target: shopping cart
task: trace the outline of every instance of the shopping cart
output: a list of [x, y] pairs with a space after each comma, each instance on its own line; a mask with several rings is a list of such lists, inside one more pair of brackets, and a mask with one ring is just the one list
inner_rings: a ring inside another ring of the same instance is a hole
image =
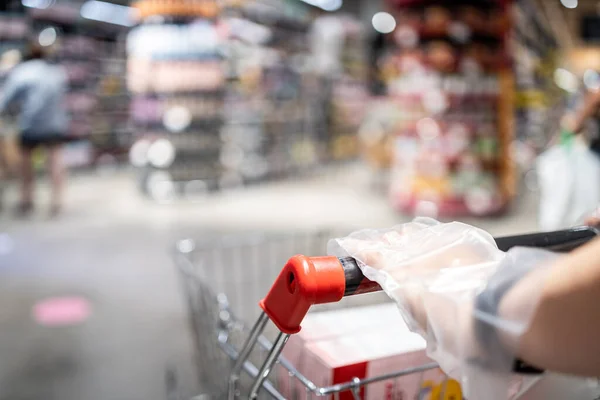
[[[208, 399], [266, 398], [285, 399], [276, 384], [285, 381], [288, 387], [298, 387], [298, 381], [304, 389], [303, 398], [310, 399], [321, 397], [332, 398], [361, 398], [361, 389], [371, 384], [385, 381], [394, 387], [400, 378], [412, 374], [422, 374], [438, 367], [435, 362], [366, 379], [354, 379], [348, 382], [327, 387], [320, 387], [305, 377], [280, 354], [291, 334], [298, 332], [302, 321], [309, 311], [326, 305], [340, 307], [388, 301], [377, 284], [366, 279], [352, 258], [320, 257], [327, 239], [333, 236], [328, 231], [290, 235], [231, 236], [214, 241], [196, 241], [185, 239], [177, 243], [175, 257], [190, 310], [190, 321], [196, 347], [196, 359], [202, 391]], [[598, 235], [598, 230], [587, 226], [558, 232], [514, 236], [495, 239], [499, 248], [505, 251], [516, 246], [538, 247], [558, 251], [569, 251], [587, 242]], [[287, 255], [301, 253], [317, 256], [295, 256], [286, 261]], [[259, 302], [262, 313], [257, 305], [264, 292], [269, 294]], [[256, 320], [252, 326], [247, 323]]]

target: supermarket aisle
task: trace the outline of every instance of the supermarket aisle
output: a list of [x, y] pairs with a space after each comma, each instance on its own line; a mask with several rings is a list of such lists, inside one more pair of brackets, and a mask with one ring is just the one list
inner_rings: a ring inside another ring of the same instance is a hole
[[[106, 399], [165, 398], [165, 373], [168, 368], [177, 368], [187, 395], [195, 388], [191, 375], [190, 347], [184, 311], [166, 248], [178, 235], [168, 229], [150, 229], [143, 225], [113, 222], [111, 227], [104, 229], [88, 225], [63, 227], [46, 224], [23, 226], [11, 229], [10, 237], [14, 243], [14, 251], [0, 258], [0, 325], [0, 352], [3, 361], [0, 366], [0, 399]], [[53, 296], [80, 296], [90, 302], [91, 317], [81, 325], [70, 327], [43, 327], [33, 321], [32, 310], [36, 302]]]
[[[177, 238], [221, 232], [264, 230], [303, 230], [326, 226], [346, 231], [361, 226], [386, 226], [406, 220], [389, 209], [385, 197], [366, 189], [353, 171], [335, 171], [330, 175], [305, 181], [267, 185], [242, 192], [216, 196], [193, 203], [186, 202], [173, 207], [156, 205], [139, 197], [128, 174], [99, 178], [75, 178], [70, 193], [70, 207], [60, 220], [46, 220], [42, 210], [28, 221], [16, 221], [6, 213], [0, 216], [0, 354], [0, 399], [109, 400], [113, 399], [166, 398], [165, 373], [169, 368], [177, 371], [182, 396], [189, 397], [197, 388], [193, 376], [191, 340], [187, 328], [186, 316], [175, 273], [168, 254], [169, 247]], [[68, 327], [43, 327], [34, 321], [32, 310], [36, 303], [51, 296], [80, 296], [91, 305], [91, 317], [80, 325]], [[533, 202], [528, 200], [514, 210], [515, 217], [482, 222], [497, 234], [530, 230], [534, 225]]]

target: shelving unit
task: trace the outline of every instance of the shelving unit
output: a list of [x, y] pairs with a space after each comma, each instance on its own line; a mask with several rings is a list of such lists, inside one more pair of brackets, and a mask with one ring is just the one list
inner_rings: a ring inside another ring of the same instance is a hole
[[392, 145], [390, 198], [394, 207], [403, 212], [447, 216], [471, 214], [478, 215], [496, 214], [505, 209], [514, 195], [515, 185], [509, 148], [513, 137], [512, 131], [514, 83], [508, 51], [509, 21], [509, 1], [418, 1], [390, 1], [389, 10], [398, 22], [394, 32], [386, 35], [387, 51], [380, 61], [382, 77], [387, 87], [386, 105], [391, 122], [386, 128], [391, 134]]
[[129, 121], [128, 109], [130, 100], [126, 80], [125, 35], [123, 31], [118, 31], [108, 37], [96, 39], [103, 45], [106, 50], [101, 60], [99, 78], [95, 88], [96, 105], [92, 118], [92, 127], [90, 139], [93, 149], [94, 164], [98, 165], [120, 163], [128, 160], [128, 152], [132, 143], [132, 131]]
[[555, 83], [553, 76], [558, 65], [557, 61], [558, 44], [552, 33], [548, 31], [540, 20], [540, 11], [535, 2], [528, 0], [519, 0], [515, 3], [514, 12], [514, 32], [512, 46], [515, 56], [516, 100], [516, 127], [517, 138], [532, 149], [534, 153], [538, 153], [546, 147], [552, 135], [557, 133], [559, 125], [559, 120], [564, 113], [567, 100]]
[[327, 148], [320, 136], [321, 115], [314, 110], [314, 77], [306, 70], [307, 56], [309, 52], [308, 39], [311, 18], [306, 7], [294, 2], [261, 0], [244, 3], [230, 8], [223, 20], [232, 30], [227, 44], [230, 51], [231, 78], [228, 87], [227, 108], [231, 110], [226, 119], [226, 136], [242, 138], [250, 132], [252, 146], [230, 143], [242, 148], [247, 157], [252, 160], [257, 171], [253, 180], [261, 180], [284, 177], [296, 173], [308, 171], [322, 162]]
[[127, 39], [127, 83], [131, 94], [130, 114], [135, 140], [130, 152], [130, 159], [134, 166], [140, 167], [140, 184], [143, 191], [158, 202], [165, 202], [180, 194], [193, 195], [218, 188], [224, 171], [220, 161], [220, 136], [223, 123], [223, 102], [225, 94], [225, 70], [220, 47], [223, 38], [215, 19], [219, 11], [215, 2], [142, 0], [133, 4], [140, 14], [140, 23], [129, 32]]
[[341, 53], [341, 70], [333, 79], [331, 99], [329, 145], [329, 153], [332, 160], [348, 160], [355, 159], [359, 154], [359, 146], [357, 136], [369, 100], [366, 85], [367, 80], [366, 43], [366, 37], [363, 26], [356, 20], [348, 16], [338, 16], [339, 21], [343, 28], [344, 34]]
[[25, 49], [27, 39], [30, 32], [27, 16], [23, 7], [20, 2], [12, 1], [7, 1], [0, 4], [0, 90], [9, 72], [19, 61]]
[[[324, 122], [313, 101], [319, 86], [308, 68], [310, 50], [308, 40], [311, 18], [308, 8], [295, 1], [267, 0], [225, 4], [216, 8], [206, 2], [180, 0], [168, 3], [155, 0], [146, 0], [134, 4], [143, 17], [141, 23], [130, 32], [128, 39], [128, 84], [132, 94], [131, 113], [137, 139], [131, 151], [131, 162], [140, 168], [142, 189], [157, 201], [167, 201], [179, 195], [191, 197], [212, 191], [233, 188], [310, 171], [327, 158], [328, 136], [320, 135]], [[163, 13], [157, 19], [153, 12]]]

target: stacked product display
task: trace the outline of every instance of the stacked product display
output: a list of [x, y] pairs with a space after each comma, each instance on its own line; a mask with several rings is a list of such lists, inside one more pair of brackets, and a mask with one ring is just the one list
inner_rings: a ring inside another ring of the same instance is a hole
[[127, 89], [126, 77], [125, 40], [120, 32], [97, 43], [103, 43], [106, 51], [100, 66], [100, 74], [96, 89], [96, 106], [92, 122], [92, 130], [90, 140], [93, 146], [94, 164], [99, 165], [117, 162], [121, 162], [124, 157], [126, 160], [132, 141], [132, 134], [129, 122], [129, 93]]
[[131, 162], [142, 169], [142, 188], [158, 201], [167, 201], [181, 191], [189, 194], [219, 187], [225, 172], [220, 159], [223, 102], [225, 85], [225, 71], [220, 50], [221, 37], [214, 19], [216, 15], [216, 6], [213, 2], [173, 1], [169, 2], [148, 0], [134, 4], [142, 18], [141, 23], [130, 31], [127, 40], [128, 68], [128, 86], [131, 93], [130, 115], [134, 127], [136, 140], [130, 151]]
[[309, 70], [309, 49], [307, 38], [311, 18], [307, 7], [296, 2], [267, 0], [227, 4], [221, 10], [209, 2], [185, 0], [165, 2], [147, 0], [134, 4], [142, 18], [141, 23], [128, 34], [128, 85], [132, 95], [130, 111], [137, 139], [130, 153], [132, 163], [142, 169], [142, 188], [156, 200], [165, 201], [179, 194], [192, 195], [278, 178], [310, 169], [326, 156], [327, 144], [317, 133], [321, 115], [314, 112], [313, 95]]
[[509, 146], [512, 140], [512, 107], [514, 87], [507, 49], [507, 41], [509, 29], [508, 1], [455, 1], [451, 3], [438, 1], [397, 0], [390, 4], [390, 12], [398, 24], [386, 38], [388, 49], [380, 61], [382, 77], [387, 87], [387, 110], [394, 110], [393, 123], [384, 127], [393, 132], [391, 200], [397, 209], [409, 213], [452, 216], [457, 215], [486, 215], [498, 213], [507, 206], [514, 192], [513, 174], [509, 154]]
[[347, 16], [338, 17], [343, 31], [343, 38], [341, 42], [340, 61], [341, 68], [334, 78], [331, 100], [331, 111], [329, 132], [330, 138], [330, 151], [332, 159], [337, 160], [352, 159], [358, 157], [358, 148], [357, 133], [363, 120], [365, 107], [368, 103], [368, 96], [366, 91], [367, 65], [365, 58], [366, 54], [366, 47], [364, 30], [359, 22]]
[[228, 48], [228, 59], [230, 78], [227, 92], [225, 125], [223, 133], [224, 145], [227, 149], [227, 162], [241, 165], [241, 175], [236, 179], [246, 181], [283, 177], [291, 173], [305, 170], [315, 165], [324, 149], [316, 134], [317, 119], [311, 109], [311, 94], [306, 69], [308, 48], [306, 39], [310, 20], [306, 8], [297, 3], [278, 1], [252, 1], [230, 8], [223, 20], [229, 29]]

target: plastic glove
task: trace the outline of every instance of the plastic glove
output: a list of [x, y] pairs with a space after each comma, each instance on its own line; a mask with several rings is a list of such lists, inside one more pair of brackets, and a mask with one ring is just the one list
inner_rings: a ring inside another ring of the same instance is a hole
[[584, 223], [589, 226], [600, 226], [600, 207], [598, 207], [595, 211], [586, 216], [584, 220]]
[[[395, 300], [411, 329], [423, 335], [428, 342], [428, 355], [438, 362], [445, 372], [461, 382], [468, 398], [477, 399], [507, 399], [512, 367], [519, 338], [526, 330], [539, 299], [539, 293], [532, 293], [526, 304], [504, 310], [500, 304], [496, 304], [497, 314], [478, 308], [475, 299], [489, 285], [503, 285], [516, 282], [529, 273], [540, 271], [539, 265], [548, 265], [555, 256], [551, 253], [533, 249], [515, 249], [506, 254], [498, 249], [492, 236], [480, 229], [457, 222], [442, 224], [434, 220], [422, 218], [387, 230], [363, 230], [346, 237], [332, 240], [329, 244], [329, 253], [341, 257], [351, 256], [357, 260], [366, 278], [377, 282], [390, 297]], [[499, 339], [490, 344], [481, 337], [482, 328], [493, 332]]]

